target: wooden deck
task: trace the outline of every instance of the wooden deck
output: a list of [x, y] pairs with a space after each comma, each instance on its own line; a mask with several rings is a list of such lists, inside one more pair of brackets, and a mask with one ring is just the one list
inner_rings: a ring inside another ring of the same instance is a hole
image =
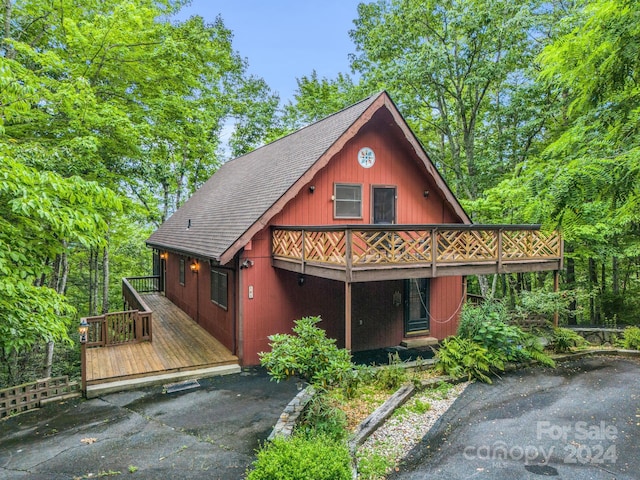
[[87, 386], [146, 377], [163, 374], [191, 371], [229, 365], [238, 365], [238, 358], [187, 315], [163, 296], [157, 293], [141, 295], [153, 313], [153, 341], [127, 344], [105, 347], [87, 348], [87, 369], [86, 374]]
[[559, 232], [543, 232], [538, 225], [455, 225], [390, 225], [290, 226], [272, 227], [272, 262], [275, 267], [296, 272], [350, 283], [359, 282], [413, 278], [432, 278], [446, 276], [561, 270], [563, 259], [563, 243]]

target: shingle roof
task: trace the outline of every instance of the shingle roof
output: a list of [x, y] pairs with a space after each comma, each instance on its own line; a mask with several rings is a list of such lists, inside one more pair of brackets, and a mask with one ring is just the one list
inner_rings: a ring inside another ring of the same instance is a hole
[[280, 139], [226, 163], [183, 205], [149, 237], [146, 244], [157, 248], [183, 252], [198, 257], [218, 260], [286, 193], [363, 114], [385, 92], [368, 98], [352, 106]]

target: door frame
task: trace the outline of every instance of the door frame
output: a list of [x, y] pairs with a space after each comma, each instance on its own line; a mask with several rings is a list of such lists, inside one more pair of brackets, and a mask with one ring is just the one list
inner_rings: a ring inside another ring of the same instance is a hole
[[386, 185], [380, 184], [378, 185], [371, 185], [370, 198], [370, 223], [375, 224], [374, 218], [375, 212], [375, 189], [394, 189], [393, 222], [390, 224], [397, 224], [397, 200], [398, 190], [396, 185]]
[[[403, 333], [404, 337], [427, 335], [430, 333], [431, 327], [430, 322], [431, 298], [431, 278], [412, 278], [410, 279], [405, 279], [404, 284], [405, 295], [403, 318]], [[425, 282], [425, 295], [424, 304], [426, 317], [418, 319], [410, 319], [410, 293], [412, 288], [414, 288], [413, 283], [415, 281], [420, 281]], [[412, 321], [421, 321], [426, 322], [426, 328], [412, 331], [409, 330], [409, 323]]]

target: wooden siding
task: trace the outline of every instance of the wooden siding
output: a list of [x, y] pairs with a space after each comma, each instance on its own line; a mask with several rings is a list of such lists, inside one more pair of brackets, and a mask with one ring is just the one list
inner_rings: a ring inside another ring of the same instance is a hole
[[154, 330], [153, 341], [134, 344], [127, 344], [110, 347], [87, 348], [87, 384], [92, 385], [112, 381], [134, 378], [161, 373], [175, 372], [226, 365], [236, 364], [239, 360], [217, 340], [209, 335], [185, 313], [164, 297], [158, 294], [142, 295], [145, 301], [153, 312]]
[[[289, 203], [283, 211], [272, 219], [271, 225], [324, 225], [354, 223], [370, 224], [372, 220], [371, 205], [372, 186], [393, 186], [397, 188], [397, 223], [405, 224], [424, 223], [456, 223], [460, 221], [439, 194], [433, 181], [415, 157], [408, 151], [405, 143], [399, 141], [389, 132], [380, 133], [369, 124], [338, 153], [326, 168], [319, 172], [309, 184], [315, 187], [312, 194], [308, 188], [302, 190], [298, 196]], [[334, 208], [331, 198], [334, 193], [334, 183], [353, 183], [362, 184], [363, 217], [360, 221], [351, 219], [334, 219], [333, 214]], [[368, 169], [362, 168], [357, 161], [357, 152], [364, 146], [372, 147], [377, 157], [374, 166]], [[428, 197], [424, 197], [425, 190], [429, 192]]]
[[[184, 311], [208, 332], [220, 341], [223, 345], [235, 354], [237, 350], [235, 328], [235, 272], [228, 268], [221, 270], [228, 273], [228, 287], [227, 310], [221, 307], [211, 301], [210, 291], [211, 285], [211, 274], [209, 262], [169, 253], [166, 263], [166, 288], [165, 293], [167, 298]], [[180, 286], [179, 279], [179, 258], [185, 258], [185, 284]], [[189, 267], [194, 260], [198, 265], [197, 273], [191, 271]]]
[[[307, 186], [315, 186], [312, 193], [308, 187], [303, 189], [251, 242], [241, 255], [240, 262], [250, 258], [254, 263], [252, 267], [240, 271], [241, 330], [240, 335], [243, 351], [241, 355], [243, 364], [250, 365], [259, 363], [258, 352], [269, 350], [268, 336], [280, 332], [290, 332], [295, 319], [310, 315], [320, 315], [323, 319], [321, 325], [330, 337], [336, 338], [339, 346], [344, 346], [345, 290], [343, 282], [306, 275], [304, 286], [298, 286], [298, 274], [271, 267], [271, 225], [320, 225], [370, 223], [372, 186], [394, 186], [397, 190], [397, 222], [402, 223], [455, 223], [460, 221], [440, 195], [425, 169], [408, 149], [407, 145], [392, 133], [381, 133], [372, 125], [363, 128]], [[354, 283], [352, 294], [352, 350], [356, 351], [397, 345], [402, 341], [404, 330], [403, 307], [393, 307], [393, 292], [403, 291], [401, 279], [387, 282]], [[335, 183], [359, 183], [363, 185], [363, 218], [359, 221], [334, 219], [332, 197]], [[454, 304], [458, 305], [462, 292], [455, 289], [447, 299], [447, 284], [445, 280], [441, 289], [438, 282], [433, 282], [431, 303], [434, 307], [434, 315], [457, 318]], [[357, 163], [357, 153], [364, 145], [373, 148], [376, 154], [376, 163], [371, 169], [364, 169]], [[450, 279], [450, 284], [462, 285], [461, 276]], [[249, 286], [253, 287], [253, 299], [248, 298]], [[425, 199], [424, 191], [430, 192]]]

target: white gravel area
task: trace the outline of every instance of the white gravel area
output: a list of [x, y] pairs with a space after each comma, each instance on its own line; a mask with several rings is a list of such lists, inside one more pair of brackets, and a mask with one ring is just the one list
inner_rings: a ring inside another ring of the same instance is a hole
[[396, 465], [421, 440], [440, 417], [451, 405], [467, 386], [470, 382], [465, 382], [453, 386], [444, 396], [440, 391], [427, 389], [413, 396], [405, 405], [401, 407], [378, 429], [368, 438], [358, 451], [358, 457], [376, 453], [394, 461]]

